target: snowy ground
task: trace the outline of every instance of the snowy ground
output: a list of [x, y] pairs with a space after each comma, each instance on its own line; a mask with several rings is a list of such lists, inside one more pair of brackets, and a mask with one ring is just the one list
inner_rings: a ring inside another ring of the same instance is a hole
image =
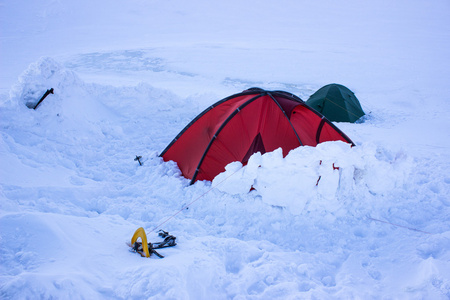
[[[20, 1], [0, 1], [0, 298], [5, 299], [274, 299], [450, 299], [450, 290], [450, 106], [450, 26], [448, 1], [327, 1], [229, 1], [217, 4], [206, 1], [123, 1]], [[234, 162], [212, 182], [198, 182], [191, 187], [173, 163], [164, 162], [157, 156], [188, 122], [210, 104], [252, 86], [290, 91], [305, 100], [322, 85], [335, 82], [353, 89], [368, 115], [362, 124], [337, 124], [358, 146], [351, 148], [340, 141], [295, 149], [284, 160], [279, 151], [253, 156], [246, 167]], [[153, 228], [164, 222], [161, 228], [177, 236], [178, 246], [160, 251], [167, 257], [145, 259], [128, 251], [127, 243], [138, 226], [146, 229], [152, 242], [160, 240]], [[50, 87], [56, 94], [48, 96], [37, 110], [28, 109], [26, 103], [34, 103]], [[137, 154], [143, 156], [143, 167], [133, 160]]]

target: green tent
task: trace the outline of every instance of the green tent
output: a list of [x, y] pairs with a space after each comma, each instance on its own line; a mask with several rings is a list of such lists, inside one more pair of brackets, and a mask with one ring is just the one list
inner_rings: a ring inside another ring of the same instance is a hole
[[342, 85], [336, 84], [330, 84], [321, 88], [312, 95], [310, 97], [306, 102], [306, 104], [324, 115], [329, 121], [344, 122], [349, 122], [354, 123], [361, 117], [365, 115], [358, 100], [352, 91]]

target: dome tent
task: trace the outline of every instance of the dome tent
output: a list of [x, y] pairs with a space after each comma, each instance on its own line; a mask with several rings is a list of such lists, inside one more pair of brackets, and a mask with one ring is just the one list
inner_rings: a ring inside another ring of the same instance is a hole
[[234, 161], [239, 161], [246, 164], [251, 155], [257, 152], [270, 152], [281, 147], [285, 157], [290, 150], [302, 146], [314, 146], [322, 142], [339, 140], [353, 144], [348, 137], [322, 115], [309, 107], [299, 98], [289, 93], [281, 91], [267, 91], [257, 88], [252, 88], [219, 101], [205, 110], [187, 125], [164, 150], [160, 155], [165, 161], [175, 161], [185, 177], [191, 180], [191, 184], [198, 180], [212, 180], [217, 175], [225, 170], [225, 166]]
[[306, 104], [321, 113], [331, 121], [342, 122], [347, 122], [354, 123], [365, 114], [358, 100], [352, 91], [343, 85], [335, 84], [330, 84], [321, 88], [312, 95], [310, 97], [306, 102]]

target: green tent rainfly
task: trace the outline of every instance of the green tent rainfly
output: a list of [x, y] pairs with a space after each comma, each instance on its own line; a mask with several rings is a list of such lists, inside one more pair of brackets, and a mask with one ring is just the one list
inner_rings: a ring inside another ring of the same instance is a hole
[[330, 84], [321, 88], [312, 95], [310, 97], [306, 102], [306, 104], [324, 115], [329, 121], [344, 122], [349, 122], [354, 123], [365, 114], [358, 100], [352, 91], [343, 85], [335, 84]]

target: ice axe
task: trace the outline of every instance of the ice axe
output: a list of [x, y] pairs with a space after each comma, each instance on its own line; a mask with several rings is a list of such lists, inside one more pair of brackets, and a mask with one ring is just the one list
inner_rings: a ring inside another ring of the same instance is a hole
[[50, 89], [48, 89], [37, 103], [33, 109], [36, 110], [36, 109], [43, 100], [50, 94], [54, 94], [54, 89], [52, 88]]
[[136, 154], [136, 159], [135, 157], [134, 161], [138, 161], [140, 166], [142, 166], [142, 162], [139, 160], [143, 157], [141, 156], [137, 156]]

